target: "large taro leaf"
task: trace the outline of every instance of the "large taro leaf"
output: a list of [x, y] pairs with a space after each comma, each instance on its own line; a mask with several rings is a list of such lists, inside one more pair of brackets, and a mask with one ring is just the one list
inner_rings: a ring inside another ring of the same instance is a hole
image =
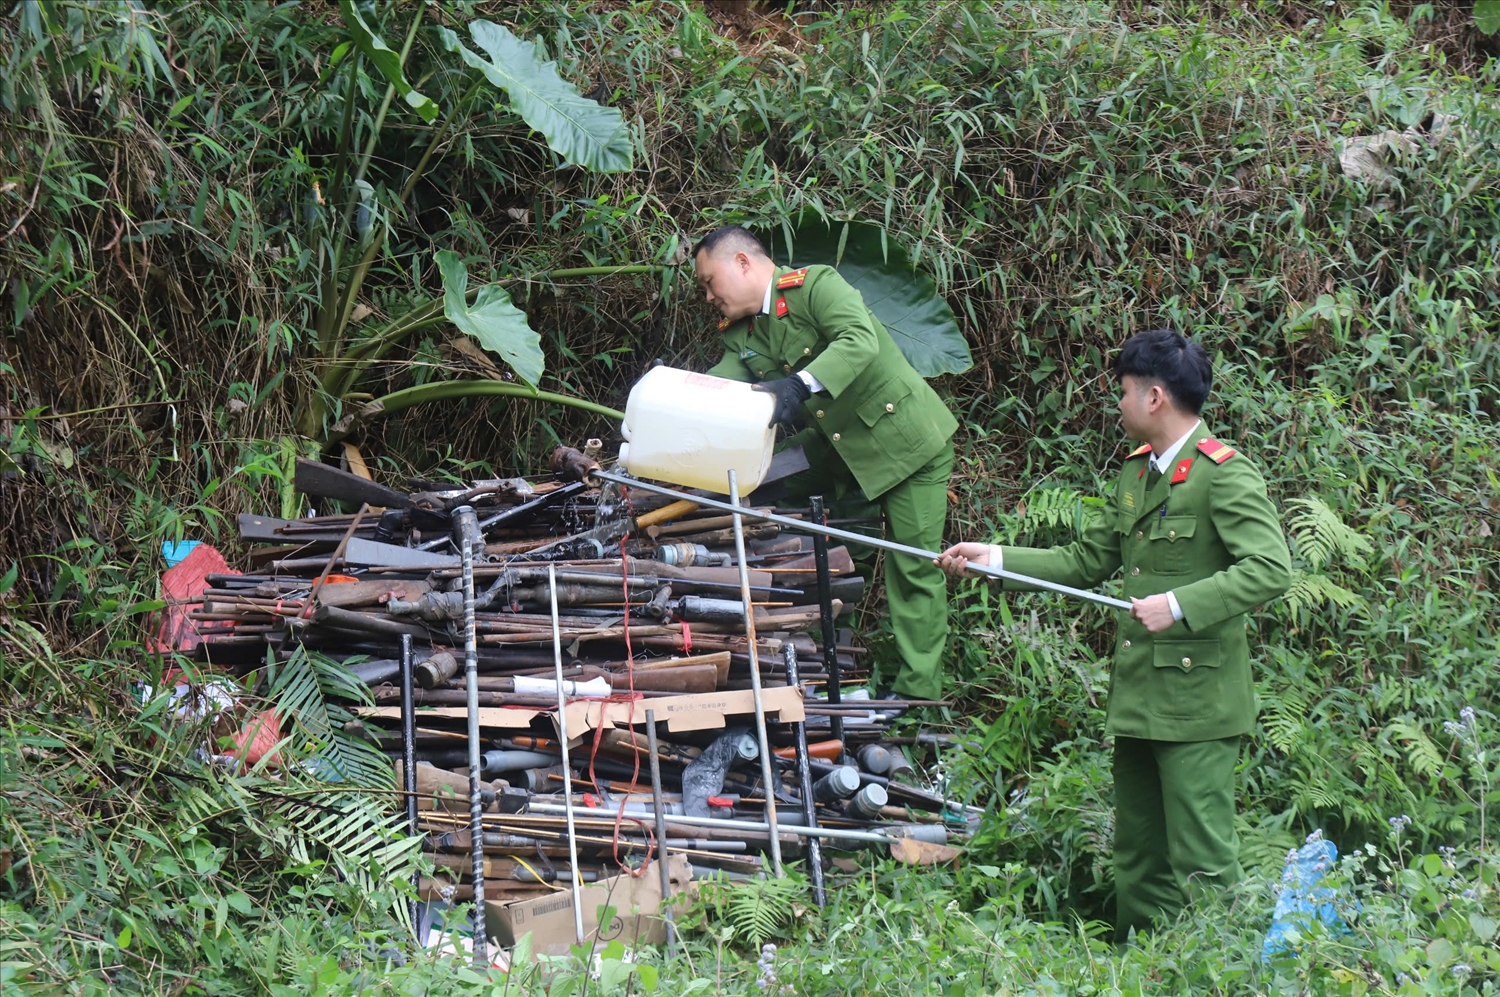
[[621, 112], [585, 97], [558, 75], [555, 62], [539, 60], [534, 43], [520, 39], [504, 27], [480, 19], [469, 26], [475, 42], [491, 56], [488, 60], [467, 49], [451, 29], [442, 28], [445, 48], [458, 54], [468, 66], [480, 70], [492, 84], [506, 91], [512, 106], [530, 127], [542, 133], [551, 148], [569, 162], [597, 172], [620, 172], [632, 168], [633, 146]]
[[784, 229], [773, 233], [773, 256], [781, 263], [797, 266], [824, 264], [835, 266], [844, 279], [861, 292], [866, 305], [884, 325], [909, 362], [924, 377], [929, 378], [948, 373], [961, 373], [973, 366], [970, 351], [950, 306], [937, 292], [936, 285], [927, 274], [912, 267], [907, 251], [893, 240], [883, 239], [881, 227], [863, 222], [827, 223], [813, 214], [800, 215], [790, 230], [791, 244], [788, 248]]
[[543, 374], [545, 361], [538, 334], [529, 327], [524, 313], [512, 304], [508, 293], [497, 284], [487, 284], [479, 289], [472, 305], [466, 302], [468, 279], [467, 268], [458, 254], [450, 250], [443, 250], [434, 254], [443, 279], [445, 315], [461, 331], [477, 340], [483, 347], [499, 355], [523, 381], [534, 388]]
[[436, 103], [414, 89], [403, 74], [400, 54], [393, 50], [365, 23], [352, 0], [340, 0], [339, 6], [354, 43], [359, 50], [375, 65], [406, 102], [426, 121], [430, 122], [436, 119], [439, 111]]
[[1472, 15], [1477, 29], [1486, 35], [1493, 35], [1500, 31], [1500, 0], [1475, 0], [1472, 10]]

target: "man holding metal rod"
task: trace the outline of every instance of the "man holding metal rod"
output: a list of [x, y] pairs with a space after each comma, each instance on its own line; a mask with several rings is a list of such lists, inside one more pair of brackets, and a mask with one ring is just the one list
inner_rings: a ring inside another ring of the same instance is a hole
[[[953, 463], [952, 436], [958, 424], [934, 391], [909, 363], [856, 289], [828, 265], [794, 269], [777, 267], [753, 232], [732, 224], [712, 231], [697, 244], [694, 255], [698, 282], [708, 302], [719, 311], [726, 353], [710, 374], [756, 385], [777, 397], [772, 422], [806, 421], [810, 426], [793, 439], [804, 447], [811, 469], [788, 483], [797, 494], [813, 494], [829, 485], [841, 493], [853, 483], [881, 507], [890, 540], [931, 550], [940, 546], [947, 509], [947, 489]], [[902, 664], [891, 688], [900, 696], [917, 699], [939, 699], [942, 683], [940, 664], [948, 627], [946, 584], [933, 563], [908, 557], [892, 557], [885, 560], [885, 578], [892, 628]]]
[[[1130, 612], [1120, 622], [1115, 640], [1106, 729], [1113, 736], [1116, 825], [1114, 849], [1118, 938], [1177, 914], [1192, 891], [1231, 884], [1241, 876], [1234, 822], [1234, 775], [1241, 736], [1253, 730], [1256, 714], [1246, 626], [1249, 609], [1283, 594], [1290, 585], [1289, 551], [1261, 474], [1247, 458], [1209, 436], [1199, 414], [1211, 387], [1211, 364], [1202, 346], [1168, 329], [1157, 329], [1131, 337], [1114, 363], [1121, 390], [1118, 406], [1126, 436], [1142, 445], [1128, 455], [1105, 514], [1070, 545], [1045, 550], [961, 542], [945, 551], [936, 562], [949, 573], [962, 574], [973, 564], [1080, 587], [1094, 587], [1123, 569]], [[1006, 588], [1026, 588], [1007, 579]]]

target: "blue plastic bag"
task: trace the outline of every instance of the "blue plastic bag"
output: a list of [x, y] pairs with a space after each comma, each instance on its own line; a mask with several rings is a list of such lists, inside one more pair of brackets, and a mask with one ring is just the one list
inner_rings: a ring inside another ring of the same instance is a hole
[[1295, 955], [1300, 948], [1300, 934], [1309, 924], [1320, 922], [1339, 934], [1348, 930], [1335, 908], [1336, 890], [1323, 884], [1327, 874], [1333, 870], [1339, 852], [1334, 844], [1323, 839], [1321, 831], [1314, 831], [1301, 848], [1289, 853], [1281, 879], [1272, 922], [1263, 942], [1263, 957], [1267, 962], [1280, 955]]
[[184, 541], [164, 541], [162, 547], [163, 554], [168, 568], [174, 567], [186, 558], [201, 542], [196, 540], [186, 540]]

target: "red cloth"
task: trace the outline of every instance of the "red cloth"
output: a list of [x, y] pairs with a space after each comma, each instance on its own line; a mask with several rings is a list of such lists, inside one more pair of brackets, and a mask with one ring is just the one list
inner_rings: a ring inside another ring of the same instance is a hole
[[216, 549], [208, 544], [199, 544], [178, 564], [164, 572], [161, 579], [163, 599], [171, 603], [165, 610], [162, 623], [155, 640], [148, 642], [150, 650], [160, 652], [176, 651], [191, 652], [201, 643], [204, 631], [223, 630], [232, 626], [227, 622], [196, 621], [189, 618], [189, 614], [202, 603], [186, 603], [179, 601], [202, 595], [208, 587], [207, 578], [208, 574], [241, 574], [230, 568]]
[[[273, 707], [255, 715], [247, 720], [244, 728], [233, 737], [237, 748], [227, 753], [233, 756], [240, 756], [247, 767], [259, 763], [277, 744], [282, 738], [279, 716]], [[273, 757], [270, 764], [275, 765], [280, 763], [279, 757]]]

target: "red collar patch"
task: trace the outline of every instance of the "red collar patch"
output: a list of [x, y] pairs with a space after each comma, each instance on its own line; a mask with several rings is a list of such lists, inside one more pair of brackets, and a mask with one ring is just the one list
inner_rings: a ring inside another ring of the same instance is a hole
[[785, 297], [778, 297], [775, 303], [775, 314], [778, 318], [787, 316], [789, 309]]
[[1178, 461], [1172, 478], [1170, 483], [1174, 485], [1186, 481], [1191, 466], [1193, 462], [1193, 458], [1186, 458]]

